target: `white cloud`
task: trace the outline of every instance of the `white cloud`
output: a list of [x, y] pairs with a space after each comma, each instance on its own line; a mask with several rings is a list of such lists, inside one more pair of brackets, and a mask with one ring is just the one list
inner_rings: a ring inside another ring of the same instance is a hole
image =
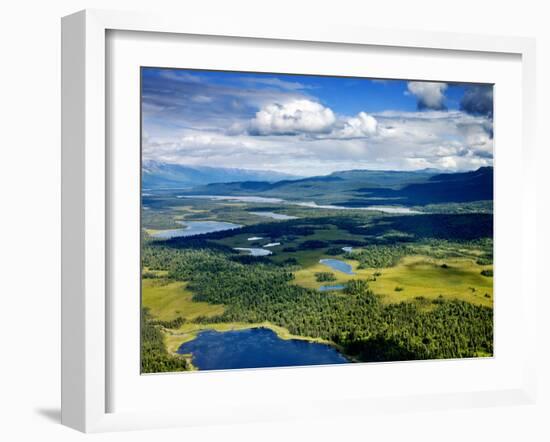
[[330, 131], [336, 119], [332, 110], [316, 102], [306, 99], [294, 99], [284, 103], [274, 103], [264, 106], [261, 110], [257, 112], [255, 117], [250, 124], [251, 133], [262, 135], [277, 135], [307, 133], [322, 133]]
[[356, 138], [367, 137], [373, 135], [377, 132], [378, 124], [377, 120], [372, 116], [364, 112], [360, 112], [357, 116], [347, 119], [344, 123], [343, 127], [336, 132], [335, 135], [340, 138]]
[[[390, 169], [401, 170], [420, 169], [429, 167], [452, 170], [466, 170], [492, 164], [493, 141], [490, 135], [490, 120], [484, 116], [476, 116], [458, 111], [439, 111], [405, 112], [388, 111], [370, 115], [362, 112], [352, 117], [335, 116], [333, 124], [321, 126], [328, 132], [320, 133], [298, 131], [306, 124], [294, 122], [292, 133], [287, 125], [260, 137], [248, 134], [249, 122], [241, 127], [237, 126], [230, 131], [203, 129], [181, 129], [172, 137], [166, 139], [150, 132], [149, 137], [144, 137], [143, 156], [147, 158], [184, 164], [282, 171], [299, 175], [315, 175], [326, 174], [336, 170], [357, 169]], [[317, 106], [310, 108], [327, 109], [316, 102]]]
[[469, 147], [478, 151], [492, 154], [493, 146], [493, 140], [489, 134], [486, 125], [479, 124], [474, 117], [473, 121], [467, 121], [463, 123], [459, 123], [457, 126], [458, 131], [460, 131], [464, 138], [465, 144]]
[[447, 88], [447, 84], [439, 82], [420, 82], [412, 81], [407, 84], [408, 91], [416, 97], [419, 110], [420, 109], [431, 109], [438, 110], [446, 108], [444, 104], [445, 97], [444, 93]]
[[463, 170], [492, 164], [493, 145], [490, 89], [477, 90], [487, 99], [481, 104], [471, 91], [471, 103], [460, 102], [461, 110], [445, 110], [447, 83], [409, 82], [405, 93], [417, 101], [418, 110], [411, 112], [389, 110], [375, 113], [339, 114], [322, 103], [313, 94], [315, 89], [294, 81], [300, 77], [273, 78], [257, 76], [236, 78], [233, 82], [215, 82], [197, 73], [175, 70], [161, 73], [162, 79], [152, 78], [143, 92], [143, 109], [144, 121], [143, 158], [188, 164], [275, 170], [303, 175], [325, 174], [337, 170], [360, 168], [371, 169], [414, 169], [432, 167]]
[[[376, 134], [378, 125], [377, 120], [371, 115], [361, 111], [355, 117], [337, 117], [331, 109], [311, 100], [303, 99], [293, 99], [284, 104], [270, 103], [257, 112], [255, 118], [249, 123], [248, 130], [252, 135], [306, 135], [312, 138], [323, 139], [327, 138], [344, 139], [364, 138]], [[235, 133], [243, 126], [236, 124], [229, 128], [230, 133]]]

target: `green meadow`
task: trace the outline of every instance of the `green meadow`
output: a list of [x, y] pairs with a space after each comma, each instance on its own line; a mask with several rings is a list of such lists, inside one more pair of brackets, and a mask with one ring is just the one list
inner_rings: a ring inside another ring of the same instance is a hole
[[297, 339], [330, 344], [330, 341], [317, 338], [306, 337], [292, 334], [285, 328], [266, 321], [259, 323], [232, 322], [228, 323], [214, 323], [202, 324], [193, 321], [198, 318], [215, 317], [224, 313], [224, 305], [215, 305], [202, 302], [193, 301], [193, 295], [187, 288], [185, 282], [175, 282], [160, 276], [153, 279], [143, 279], [142, 286], [142, 304], [157, 321], [172, 321], [178, 318], [183, 318], [185, 322], [177, 328], [163, 327], [164, 342], [169, 353], [174, 355], [182, 344], [196, 338], [199, 332], [206, 329], [220, 331], [240, 330], [251, 328], [267, 328], [273, 331], [282, 339]]
[[173, 281], [161, 278], [159, 279], [143, 279], [142, 284], [142, 305], [149, 309], [150, 313], [157, 319], [163, 321], [170, 321], [180, 317], [187, 321], [191, 321], [201, 316], [206, 317], [219, 315], [224, 312], [224, 307], [220, 305], [214, 305], [202, 302], [196, 302], [192, 300], [193, 294], [186, 288], [187, 282]]
[[433, 299], [440, 297], [459, 300], [491, 307], [493, 303], [493, 282], [491, 277], [482, 276], [480, 272], [485, 269], [492, 269], [492, 266], [481, 266], [468, 259], [459, 259], [455, 258], [440, 260], [425, 256], [406, 256], [400, 260], [398, 264], [392, 267], [358, 269], [358, 261], [342, 259], [352, 266], [355, 275], [348, 275], [331, 269], [325, 265], [317, 263], [295, 272], [295, 284], [308, 288], [317, 289], [321, 286], [329, 283], [318, 282], [315, 277], [316, 273], [329, 271], [334, 274], [335, 279], [329, 285], [344, 284], [353, 279], [360, 279], [368, 281], [370, 288], [386, 303], [397, 303], [405, 301], [411, 301], [418, 297]]

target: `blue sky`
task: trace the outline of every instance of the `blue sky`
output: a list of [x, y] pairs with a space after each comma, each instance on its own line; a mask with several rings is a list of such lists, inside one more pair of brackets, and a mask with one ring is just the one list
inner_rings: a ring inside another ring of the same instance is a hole
[[467, 170], [492, 164], [493, 145], [492, 132], [492, 86], [435, 82], [232, 72], [153, 68], [142, 68], [143, 159], [194, 165], [270, 170], [305, 175], [325, 174], [344, 169], [380, 169], [411, 170], [429, 167], [453, 170]]

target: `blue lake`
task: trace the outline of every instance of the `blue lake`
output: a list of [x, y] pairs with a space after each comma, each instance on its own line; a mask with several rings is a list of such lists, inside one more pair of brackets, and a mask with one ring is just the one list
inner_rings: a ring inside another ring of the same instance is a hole
[[163, 230], [152, 234], [153, 237], [159, 239], [169, 239], [179, 237], [188, 237], [203, 234], [221, 231], [237, 229], [242, 227], [241, 225], [227, 222], [211, 221], [193, 221], [181, 222], [181, 221], [177, 223], [184, 225], [184, 228], [178, 229]]
[[178, 350], [179, 355], [191, 353], [193, 357], [193, 364], [201, 370], [233, 369], [294, 366], [340, 364], [350, 362], [332, 346], [298, 340], [284, 340], [280, 338], [272, 331], [266, 328], [252, 328], [242, 330], [222, 332], [207, 330], [200, 332], [197, 338], [181, 345]]
[[324, 265], [328, 266], [334, 270], [350, 275], [354, 275], [355, 274], [352, 270], [352, 266], [349, 264], [343, 261], [335, 259], [321, 259], [319, 262]]
[[318, 291], [322, 292], [327, 291], [332, 291], [343, 290], [345, 287], [345, 285], [339, 284], [335, 285], [324, 285], [319, 287]]

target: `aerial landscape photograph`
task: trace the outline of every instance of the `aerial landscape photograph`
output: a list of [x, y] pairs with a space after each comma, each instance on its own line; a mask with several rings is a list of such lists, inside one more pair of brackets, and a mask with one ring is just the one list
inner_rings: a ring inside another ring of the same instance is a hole
[[142, 374], [214, 370], [272, 368], [342, 364], [493, 357], [493, 85], [452, 82], [141, 67], [141, 295], [141, 370]]

